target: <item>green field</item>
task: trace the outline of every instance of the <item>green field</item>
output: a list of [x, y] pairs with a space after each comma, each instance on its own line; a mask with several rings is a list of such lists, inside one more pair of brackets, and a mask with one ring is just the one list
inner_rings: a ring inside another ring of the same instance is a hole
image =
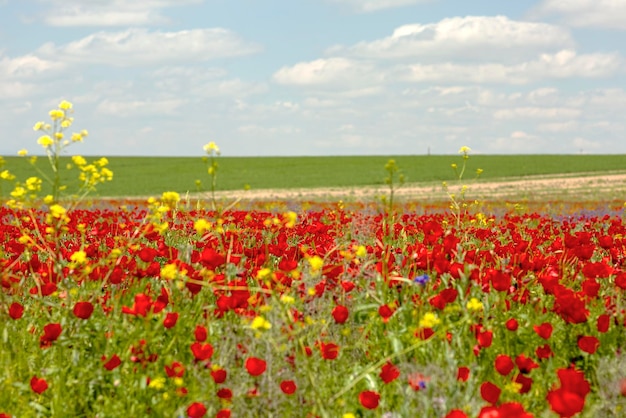
[[[384, 165], [391, 158], [395, 159], [407, 182], [436, 182], [454, 179], [454, 173], [450, 166], [454, 162], [460, 167], [463, 160], [459, 155], [434, 155], [430, 156], [296, 157], [219, 157], [218, 190], [242, 190], [246, 185], [254, 189], [333, 187], [381, 185], [385, 176]], [[134, 196], [157, 195], [164, 191], [197, 192], [196, 180], [202, 180], [202, 190], [206, 190], [210, 181], [205, 163], [201, 157], [109, 157], [109, 168], [115, 173], [113, 182], [99, 186], [96, 196]], [[465, 179], [474, 178], [477, 167], [485, 170], [480, 178], [484, 180], [534, 175], [546, 175], [568, 173], [626, 170], [626, 155], [472, 155], [468, 161]], [[37, 174], [24, 158], [6, 157], [6, 167], [21, 180]], [[63, 183], [70, 185], [77, 175], [76, 170], [63, 170]], [[50, 171], [47, 159], [41, 156], [36, 165], [45, 172]], [[12, 185], [5, 182], [2, 189], [5, 196]], [[65, 168], [68, 159], [61, 164]], [[89, 161], [96, 158], [88, 157]]]

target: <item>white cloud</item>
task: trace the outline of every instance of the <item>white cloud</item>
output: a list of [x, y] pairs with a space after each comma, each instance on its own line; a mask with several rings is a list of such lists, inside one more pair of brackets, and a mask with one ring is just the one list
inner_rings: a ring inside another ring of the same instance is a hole
[[169, 19], [164, 16], [161, 9], [189, 4], [201, 3], [203, 0], [144, 0], [138, 1], [116, 0], [48, 0], [43, 2], [50, 4], [50, 8], [42, 15], [45, 23], [54, 26], [141, 26], [168, 23]]
[[277, 71], [273, 77], [275, 81], [281, 84], [296, 85], [337, 85], [348, 86], [376, 80], [380, 82], [381, 77], [372, 66], [366, 63], [344, 58], [337, 58], [319, 59], [308, 62], [301, 62], [290, 67], [284, 67]]
[[416, 57], [421, 60], [430, 59], [454, 58], [455, 60], [466, 59], [477, 61], [494, 58], [504, 59], [536, 55], [538, 51], [557, 50], [573, 46], [573, 40], [567, 30], [551, 24], [514, 21], [504, 16], [470, 16], [444, 19], [436, 23], [424, 24], [412, 24], [398, 27], [391, 36], [370, 42], [361, 42], [351, 47], [345, 48], [340, 46], [331, 48], [329, 53], [364, 57], [394, 59], [410, 57]]
[[559, 15], [566, 24], [576, 27], [594, 27], [604, 29], [613, 29], [626, 30], [626, 1], [622, 0], [543, 0], [531, 13], [532, 17], [540, 18], [550, 15]]
[[150, 31], [143, 29], [130, 29], [118, 32], [99, 32], [65, 45], [57, 46], [52, 43], [47, 43], [41, 46], [37, 52], [42, 55], [75, 62], [97, 63], [121, 67], [156, 64], [161, 63], [178, 63], [186, 61], [207, 61], [212, 59], [250, 54], [259, 51], [259, 47], [241, 39], [234, 33], [228, 30], [219, 28], [209, 28], [207, 29], [196, 29], [173, 32]]
[[527, 84], [545, 79], [590, 78], [609, 76], [617, 72], [624, 61], [618, 54], [605, 54], [601, 53], [577, 55], [575, 51], [569, 50], [564, 50], [554, 54], [542, 54], [538, 59], [513, 65], [498, 63], [472, 64], [451, 63], [429, 64], [417, 64], [396, 68], [397, 76], [388, 78], [398, 78], [412, 82], [430, 82], [434, 81], [482, 83]]
[[488, 142], [486, 152], [492, 152], [518, 153], [539, 152], [545, 148], [545, 143], [546, 141], [539, 137], [522, 131], [514, 131], [507, 137], [500, 137], [496, 138], [492, 141]]
[[580, 129], [580, 124], [576, 121], [569, 121], [565, 122], [561, 122], [547, 123], [539, 124], [536, 129], [540, 132], [558, 133], [565, 132], [569, 132], [574, 131]]
[[555, 107], [550, 108], [548, 107], [516, 107], [516, 108], [496, 110], [493, 115], [495, 119], [505, 120], [514, 119], [569, 119], [577, 117], [582, 113], [580, 109], [563, 108]]
[[341, 3], [347, 5], [360, 12], [373, 12], [385, 9], [393, 8], [411, 5], [414, 4], [430, 2], [432, 0], [330, 0], [336, 3]]
[[0, 101], [8, 99], [13, 99], [18, 98], [27, 97], [31, 95], [36, 91], [36, 87], [34, 84], [18, 82], [8, 82], [0, 81]]
[[602, 150], [606, 146], [601, 142], [589, 140], [581, 137], [576, 137], [571, 141], [571, 145], [574, 149], [576, 151], [586, 152], [590, 150]]
[[178, 108], [183, 105], [186, 101], [173, 99], [169, 100], [126, 100], [128, 101], [118, 100], [120, 101], [106, 99], [97, 106], [96, 111], [103, 114], [119, 117], [130, 117], [150, 115], [168, 115], [173, 113]]
[[3, 57], [0, 61], [0, 76], [3, 78], [11, 78], [20, 79], [31, 78], [52, 72], [55, 72], [64, 68], [64, 65], [58, 62], [45, 60], [31, 54], [13, 58]]

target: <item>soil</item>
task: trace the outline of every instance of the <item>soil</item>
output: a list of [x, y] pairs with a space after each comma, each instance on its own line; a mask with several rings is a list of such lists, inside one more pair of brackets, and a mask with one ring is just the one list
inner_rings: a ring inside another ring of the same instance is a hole
[[[548, 200], [581, 201], [591, 200], [600, 201], [626, 200], [626, 172], [608, 172], [600, 175], [592, 173], [581, 173], [545, 176], [532, 176], [517, 178], [508, 178], [500, 181], [482, 180], [463, 182], [449, 182], [447, 193], [441, 183], [412, 183], [399, 186], [395, 191], [395, 198], [402, 199], [428, 201], [450, 200], [449, 192], [458, 198], [466, 185], [465, 200], [503, 200], [544, 201]], [[389, 188], [381, 186], [371, 186], [367, 187], [291, 189], [264, 189], [243, 191], [232, 191], [215, 193], [217, 198], [240, 199], [244, 201], [290, 200], [302, 201], [307, 200], [319, 201], [330, 200], [362, 201], [389, 195]], [[205, 193], [202, 197], [208, 197]]]

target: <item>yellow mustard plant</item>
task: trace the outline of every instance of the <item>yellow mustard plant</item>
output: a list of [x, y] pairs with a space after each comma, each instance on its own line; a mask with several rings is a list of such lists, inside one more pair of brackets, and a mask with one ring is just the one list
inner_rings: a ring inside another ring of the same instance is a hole
[[432, 328], [437, 325], [441, 323], [441, 321], [435, 313], [431, 312], [426, 312], [422, 317], [419, 322], [419, 326], [423, 328]]

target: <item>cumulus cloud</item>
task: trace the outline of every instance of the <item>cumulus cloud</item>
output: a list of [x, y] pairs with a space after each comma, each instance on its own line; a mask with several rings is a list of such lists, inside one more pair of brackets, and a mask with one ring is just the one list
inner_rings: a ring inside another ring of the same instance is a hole
[[56, 72], [63, 69], [65, 67], [63, 64], [56, 61], [42, 59], [34, 55], [30, 54], [21, 56], [15, 58], [3, 57], [0, 60], [0, 77], [6, 79], [10, 78], [19, 79], [32, 78], [38, 76]]
[[106, 99], [97, 106], [96, 111], [108, 115], [119, 117], [128, 117], [152, 115], [168, 115], [175, 111], [186, 102], [180, 99], [160, 100], [112, 100]]
[[576, 109], [560, 107], [517, 107], [515, 108], [498, 110], [494, 112], [493, 117], [496, 119], [506, 120], [511, 119], [569, 119], [577, 117], [583, 112], [580, 109]]
[[121, 67], [149, 65], [161, 63], [178, 63], [182, 61], [206, 61], [218, 58], [244, 55], [254, 53], [260, 50], [259, 46], [245, 41], [230, 30], [219, 28], [185, 30], [174, 32], [150, 31], [143, 29], [132, 29], [116, 32], [99, 32], [70, 43], [58, 46], [53, 43], [46, 43], [39, 48], [37, 53], [46, 56], [68, 61], [103, 64]]
[[79, 26], [141, 26], [168, 23], [169, 19], [163, 15], [162, 9], [178, 6], [201, 3], [203, 0], [143, 0], [139, 1], [113, 0], [104, 1], [98, 0], [44, 0], [43, 2], [51, 6], [43, 14], [43, 21], [49, 25], [66, 27]]
[[281, 84], [296, 85], [337, 85], [350, 86], [364, 81], [381, 80], [381, 75], [377, 73], [374, 67], [367, 63], [344, 58], [336, 57], [338, 58], [319, 59], [308, 62], [300, 62], [291, 67], [287, 66], [282, 68], [275, 73], [273, 77], [275, 81]]
[[568, 31], [560, 27], [544, 23], [514, 21], [504, 16], [469, 16], [448, 18], [435, 23], [423, 24], [411, 24], [398, 27], [391, 36], [369, 42], [362, 42], [350, 47], [337, 46], [330, 49], [328, 53], [362, 57], [392, 59], [412, 57], [420, 60], [449, 58], [482, 61], [487, 58], [519, 58], [521, 54], [528, 56], [536, 55], [538, 51], [554, 51], [573, 46], [573, 41]]
[[346, 5], [359, 12], [376, 12], [385, 9], [394, 8], [432, 1], [433, 0], [331, 0], [332, 2]]
[[593, 27], [605, 29], [611, 29], [626, 30], [626, 2], [623, 0], [544, 0], [530, 13], [531, 17], [540, 18], [555, 15], [559, 16], [564, 23], [576, 27]]

